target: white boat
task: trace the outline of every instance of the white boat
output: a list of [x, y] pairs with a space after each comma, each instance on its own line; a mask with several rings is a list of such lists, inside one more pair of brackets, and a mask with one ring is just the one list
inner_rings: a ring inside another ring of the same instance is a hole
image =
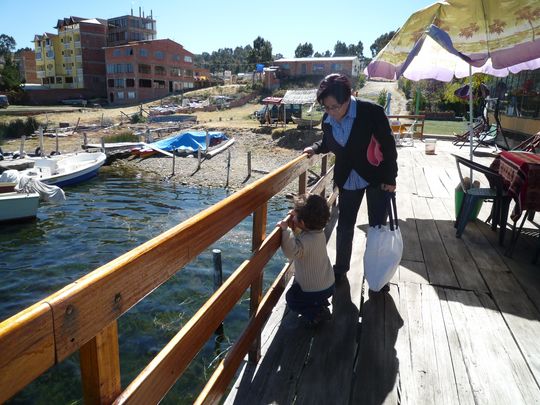
[[18, 222], [31, 219], [36, 217], [39, 203], [39, 194], [35, 192], [31, 193], [11, 191], [12, 192], [0, 192], [0, 222]]
[[91, 153], [85, 152], [81, 152], [67, 155], [55, 155], [51, 157], [45, 157], [33, 158], [35, 167], [21, 171], [21, 174], [34, 178], [48, 185], [64, 186], [76, 184], [89, 179], [97, 175], [99, 168], [105, 163], [106, 155], [101, 152], [95, 152]]

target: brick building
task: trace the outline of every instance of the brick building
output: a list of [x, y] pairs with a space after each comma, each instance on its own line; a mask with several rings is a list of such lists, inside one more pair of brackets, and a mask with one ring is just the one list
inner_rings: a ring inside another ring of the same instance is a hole
[[17, 52], [14, 56], [14, 61], [17, 66], [19, 70], [20, 76], [21, 81], [24, 81], [24, 83], [40, 83], [37, 77], [36, 68], [35, 52], [28, 50]]
[[183, 46], [169, 39], [159, 39], [155, 40], [131, 42], [125, 45], [110, 47], [105, 48], [107, 88], [107, 97], [110, 104], [132, 104], [159, 98], [188, 89], [194, 88], [194, 77], [193, 54], [183, 48]]

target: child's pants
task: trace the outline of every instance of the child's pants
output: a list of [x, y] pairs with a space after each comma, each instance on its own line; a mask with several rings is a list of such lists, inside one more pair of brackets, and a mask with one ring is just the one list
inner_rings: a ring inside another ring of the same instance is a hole
[[310, 320], [314, 320], [316, 316], [320, 313], [323, 308], [329, 306], [330, 304], [328, 300], [333, 294], [335, 289], [335, 284], [325, 290], [313, 292], [305, 292], [301, 289], [300, 285], [295, 282], [294, 281], [291, 287], [286, 294], [286, 301], [289, 307], [292, 311], [296, 312]]

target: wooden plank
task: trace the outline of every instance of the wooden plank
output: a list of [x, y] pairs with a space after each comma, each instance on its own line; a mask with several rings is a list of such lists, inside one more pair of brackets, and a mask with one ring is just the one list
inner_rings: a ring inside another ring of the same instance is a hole
[[456, 238], [455, 233], [454, 221], [446, 209], [442, 200], [438, 199], [433, 199], [430, 203], [430, 209], [433, 216], [437, 216], [441, 219], [435, 222], [458, 282], [460, 288], [488, 292], [487, 287], [467, 247], [462, 239]]
[[80, 352], [81, 376], [83, 388], [84, 404], [111, 404], [121, 391], [120, 366], [117, 323], [115, 320], [91, 340], [81, 347]]
[[431, 326], [428, 307], [428, 314], [426, 314], [422, 305], [422, 286], [410, 283], [404, 285], [406, 291], [405, 295], [408, 326], [410, 338], [411, 373], [409, 377], [407, 386], [402, 387], [402, 391], [413, 389], [413, 395], [409, 396], [414, 398], [414, 403], [419, 405], [426, 404], [433, 404], [437, 403], [436, 384], [436, 368], [433, 363], [435, 358], [433, 351], [433, 347]]
[[[457, 330], [464, 360], [470, 380], [476, 404], [502, 404], [527, 403], [519, 389], [514, 378], [512, 368], [506, 356], [501, 353], [501, 347], [499, 341], [499, 335], [510, 333], [506, 328], [498, 328], [498, 323], [494, 324], [491, 322], [489, 312], [474, 293], [456, 290], [445, 290], [448, 300], [450, 311]], [[482, 300], [490, 300], [485, 294]]]
[[421, 167], [413, 167], [413, 175], [417, 190], [417, 195], [423, 197], [427, 197], [431, 198], [432, 196], [427, 180], [425, 176], [424, 171]]
[[[412, 168], [409, 166], [399, 166], [398, 171], [398, 176], [396, 180], [396, 189], [399, 194], [405, 193], [408, 194], [417, 194], [416, 184], [414, 180], [414, 176]], [[400, 156], [402, 153], [400, 150]]]
[[425, 284], [429, 283], [428, 278], [426, 267], [424, 262], [419, 262], [404, 260], [402, 260], [399, 267], [395, 277], [393, 279], [394, 282], [410, 282], [420, 284]]
[[426, 199], [417, 197], [413, 201], [413, 207], [415, 214], [418, 232], [430, 283], [442, 286], [447, 286], [458, 287], [459, 284], [455, 275], [437, 228], [430, 212]]
[[442, 169], [435, 166], [424, 168], [424, 173], [430, 190], [433, 197], [446, 198], [450, 195], [447, 189], [443, 184], [443, 179], [441, 178], [444, 174], [444, 179], [446, 179], [446, 175]]
[[395, 347], [399, 330], [403, 325], [403, 321], [397, 309], [395, 300], [399, 300], [397, 287], [392, 285], [393, 295], [382, 293], [371, 294], [363, 304], [361, 310], [361, 326], [360, 341], [358, 350], [356, 370], [353, 376], [352, 391], [349, 403], [356, 404], [398, 404], [398, 376], [399, 361], [396, 355]]
[[423, 262], [424, 258], [418, 234], [416, 221], [414, 217], [414, 213], [410, 194], [406, 193], [401, 193], [396, 196], [397, 209], [398, 211], [399, 224], [401, 231], [404, 246], [402, 260], [411, 261]]
[[45, 303], [40, 302], [32, 306], [0, 323], [0, 403], [3, 403], [28, 384], [55, 364], [54, 341], [52, 309]]

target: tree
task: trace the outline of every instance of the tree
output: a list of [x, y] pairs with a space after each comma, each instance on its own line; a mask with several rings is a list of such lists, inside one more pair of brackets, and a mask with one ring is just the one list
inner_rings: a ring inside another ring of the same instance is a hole
[[352, 44], [348, 45], [347, 54], [349, 56], [356, 56], [360, 59], [364, 58], [363, 57], [363, 45], [361, 41], [359, 41], [357, 45]]
[[391, 31], [378, 37], [370, 47], [370, 51], [371, 51], [373, 57], [374, 57], [385, 47], [388, 42], [392, 39], [396, 32], [395, 31]]
[[328, 50], [326, 50], [323, 55], [323, 57], [331, 57], [332, 55], [332, 53]]
[[348, 48], [346, 44], [344, 42], [338, 41], [334, 47], [334, 52], [333, 57], [346, 56], [347, 56], [348, 52]]
[[5, 34], [1, 34], [0, 37], [0, 56], [3, 56], [6, 61], [11, 58], [11, 54], [15, 48], [16, 46], [16, 42], [13, 37], [10, 36]]
[[253, 48], [249, 53], [248, 58], [248, 62], [253, 66], [250, 66], [254, 69], [256, 64], [264, 63], [269, 64], [272, 60], [272, 46], [270, 42], [259, 36], [253, 41]]
[[0, 91], [8, 91], [15, 90], [19, 89], [21, 84], [19, 71], [17, 67], [10, 58], [7, 58], [3, 69], [0, 73]]
[[296, 58], [307, 57], [311, 57], [313, 54], [313, 47], [311, 43], [306, 43], [298, 45], [295, 51], [295, 56]]

